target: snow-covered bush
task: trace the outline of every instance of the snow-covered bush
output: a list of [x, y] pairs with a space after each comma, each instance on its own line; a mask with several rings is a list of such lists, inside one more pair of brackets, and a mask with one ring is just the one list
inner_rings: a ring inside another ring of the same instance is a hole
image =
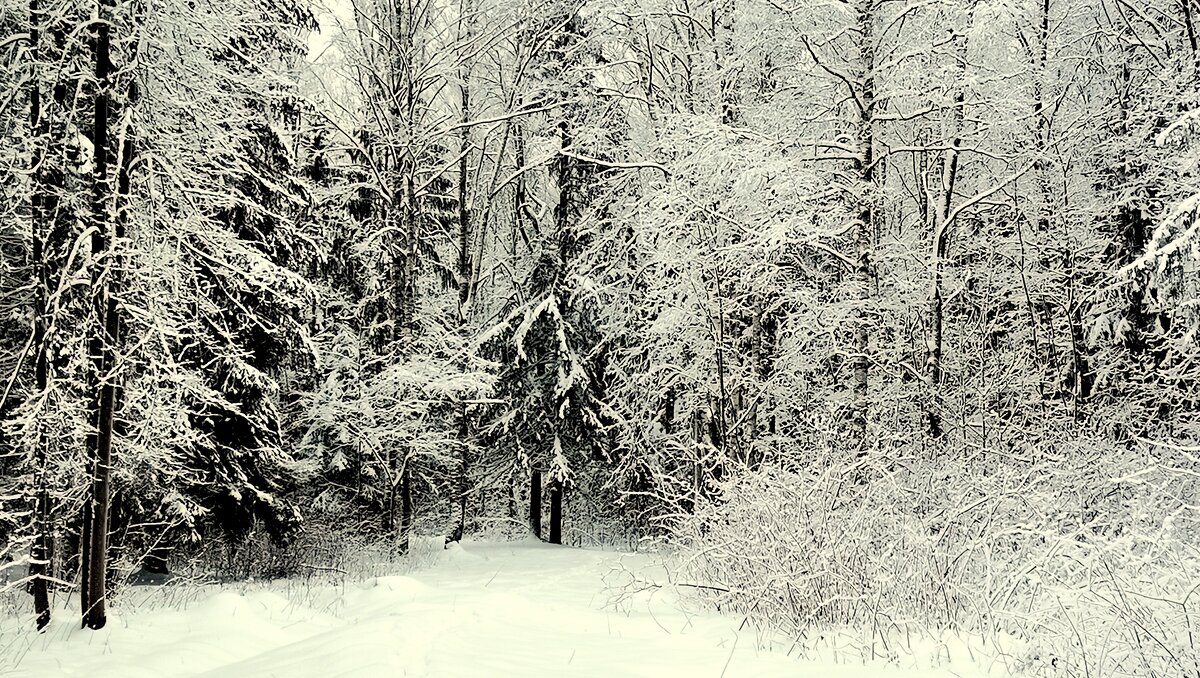
[[1196, 548], [1198, 480], [1179, 451], [1159, 449], [1138, 455], [1122, 448], [1061, 443], [1059, 454], [1036, 449], [968, 455], [935, 463], [898, 457], [854, 466], [831, 458], [802, 470], [767, 467], [737, 474], [721, 485], [714, 499], [700, 502], [695, 513], [675, 518], [677, 581], [701, 600], [744, 615], [751, 621], [810, 645], [833, 629], [842, 631], [866, 657], [894, 656], [911, 650], [912, 638], [951, 632], [983, 640], [1015, 670], [1048, 675], [1093, 676], [1193, 676], [1200, 662], [1194, 631], [1200, 620]]

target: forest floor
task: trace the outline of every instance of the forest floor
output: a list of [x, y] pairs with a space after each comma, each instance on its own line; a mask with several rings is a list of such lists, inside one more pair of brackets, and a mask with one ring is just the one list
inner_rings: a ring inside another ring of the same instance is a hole
[[730, 615], [685, 613], [667, 588], [636, 591], [628, 581], [653, 579], [654, 567], [648, 556], [549, 546], [532, 541], [511, 543], [469, 543], [442, 551], [431, 565], [408, 576], [390, 576], [337, 584], [289, 580], [230, 588], [198, 587], [186, 594], [172, 586], [127, 594], [114, 605], [107, 627], [99, 632], [80, 631], [64, 612], [44, 636], [0, 624], [0, 674], [13, 678], [67, 676], [138, 678], [175, 676], [312, 678], [421, 676], [474, 678], [560, 676], [596, 677], [653, 676], [710, 677], [829, 676], [833, 678], [939, 678], [1004, 675], [960, 656], [953, 661], [939, 651], [934, 662], [916, 657], [891, 664], [847, 664], [828, 659], [804, 659], [762, 649], [761, 637]]

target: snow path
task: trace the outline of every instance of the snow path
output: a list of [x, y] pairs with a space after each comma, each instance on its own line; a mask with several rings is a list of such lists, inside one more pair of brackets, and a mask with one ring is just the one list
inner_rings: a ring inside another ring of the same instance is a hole
[[[178, 676], [311, 678], [419, 676], [471, 678], [545, 676], [616, 677], [717, 677], [824, 676], [843, 678], [983, 675], [960, 667], [915, 671], [886, 666], [845, 666], [812, 663], [756, 649], [754, 633], [737, 630], [739, 619], [719, 615], [687, 616], [673, 606], [665, 593], [641, 593], [614, 609], [604, 581], [623, 561], [644, 566], [646, 558], [523, 542], [511, 544], [474, 543], [448, 550], [437, 565], [409, 576], [385, 577], [343, 586], [273, 585], [243, 594], [225, 590], [194, 604], [117, 610], [106, 629], [97, 633], [76, 630], [67, 620], [57, 621], [47, 636], [34, 640], [12, 677], [80, 676], [125, 678]], [[10, 638], [0, 642], [0, 647], [16, 645]]]

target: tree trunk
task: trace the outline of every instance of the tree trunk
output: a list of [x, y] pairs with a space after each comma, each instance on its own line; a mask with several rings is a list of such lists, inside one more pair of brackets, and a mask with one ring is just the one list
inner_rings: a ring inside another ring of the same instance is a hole
[[[48, 367], [46, 339], [47, 312], [49, 289], [45, 245], [52, 217], [48, 209], [53, 199], [49, 194], [49, 180], [44, 164], [47, 160], [42, 145], [48, 142], [48, 125], [43, 115], [39, 75], [43, 56], [40, 45], [42, 23], [45, 17], [36, 0], [30, 0], [30, 38], [34, 70], [30, 92], [30, 131], [34, 142], [31, 163], [33, 183], [31, 199], [31, 235], [35, 288], [33, 342], [32, 348], [35, 353], [35, 388], [40, 395], [48, 387]], [[37, 485], [34, 511], [36, 531], [29, 572], [31, 578], [30, 589], [34, 602], [37, 630], [42, 631], [49, 625], [51, 615], [47, 574], [52, 551], [48, 479], [46, 475], [47, 456], [45, 435], [39, 422], [37, 426], [35, 461], [37, 469]]]
[[463, 402], [460, 406], [459, 419], [459, 437], [460, 455], [457, 480], [458, 508], [457, 533], [460, 539], [465, 532], [466, 518], [468, 510], [468, 497], [470, 493], [470, 483], [469, 479], [470, 467], [470, 422], [468, 418], [467, 405]]
[[401, 480], [398, 476], [398, 456], [396, 450], [392, 449], [388, 451], [388, 485], [384, 505], [381, 527], [386, 535], [391, 536], [395, 530], [396, 524], [395, 519], [398, 489]]
[[400, 490], [401, 518], [400, 522], [401, 538], [400, 548], [402, 553], [408, 553], [410, 549], [410, 542], [413, 520], [413, 506], [411, 492], [411, 475], [410, 460], [406, 460], [401, 471]]
[[[940, 186], [940, 200], [934, 212], [933, 237], [934, 258], [931, 308], [933, 336], [928, 368], [931, 395], [926, 405], [926, 416], [929, 435], [936, 440], [944, 434], [940, 409], [943, 374], [944, 334], [944, 267], [948, 251], [952, 208], [960, 161], [960, 149], [965, 113], [965, 85], [963, 81], [968, 55], [966, 33], [954, 36], [956, 60], [953, 105], [949, 112], [948, 132], [951, 138], [949, 147], [942, 158]], [[968, 20], [975, 14], [972, 10], [968, 15]]]
[[404, 292], [401, 316], [403, 320], [404, 346], [406, 352], [411, 346], [415, 335], [415, 313], [417, 305], [417, 258], [419, 254], [419, 207], [416, 193], [417, 149], [413, 147], [418, 133], [416, 120], [418, 103], [418, 95], [413, 70], [417, 51], [414, 45], [417, 19], [413, 4], [410, 0], [405, 3], [402, 17], [398, 17], [401, 24], [402, 48], [400, 72], [404, 87], [402, 122], [408, 145], [402, 152], [400, 165], [401, 169], [403, 208], [404, 267], [403, 276]]
[[461, 75], [463, 83], [460, 87], [461, 105], [460, 121], [462, 125], [460, 144], [458, 187], [459, 254], [458, 258], [459, 308], [461, 321], [466, 322], [466, 309], [471, 292], [472, 262], [470, 255], [470, 212], [468, 202], [468, 159], [470, 147], [469, 120], [470, 92], [467, 84], [470, 74], [465, 66]]
[[[93, 128], [94, 168], [93, 221], [91, 272], [94, 318], [89, 347], [92, 364], [92, 381], [94, 386], [93, 417], [94, 433], [88, 438], [92, 480], [89, 502], [86, 559], [82, 566], [84, 578], [81, 588], [83, 626], [98, 630], [106, 624], [106, 599], [109, 514], [111, 506], [110, 485], [113, 442], [113, 428], [117, 394], [116, 377], [112, 374], [115, 364], [115, 351], [120, 337], [120, 320], [113, 285], [119, 262], [115, 260], [114, 249], [120, 236], [120, 219], [110, 212], [109, 205], [113, 193], [109, 173], [111, 158], [109, 121], [112, 92], [110, 42], [111, 0], [101, 3], [100, 21], [96, 25], [95, 56], [96, 85]], [[121, 163], [120, 174], [127, 175], [127, 159]], [[128, 181], [123, 175], [120, 184]]]
[[[513, 227], [511, 235], [511, 249], [509, 253], [512, 258], [516, 260], [520, 240], [524, 239], [528, 246], [529, 239], [526, 230], [526, 219], [528, 207], [528, 201], [524, 168], [526, 161], [524, 131], [519, 121], [514, 120], [510, 124], [512, 125], [514, 140], [514, 161], [515, 167], [518, 172], [514, 185], [514, 202]], [[531, 225], [536, 227], [536, 220], [530, 219]], [[518, 98], [517, 103], [518, 110], [522, 104]]]
[[[417, 258], [419, 254], [419, 218], [415, 176], [418, 151], [413, 147], [416, 131], [417, 90], [412, 75], [412, 60], [416, 54], [414, 47], [415, 18], [412, 3], [407, 1], [403, 7], [396, 5], [395, 29], [398, 34], [394, 44], [398, 49], [393, 65], [393, 76], [400, 81], [403, 92], [398, 111], [398, 127], [403, 130], [409, 145], [399, 151], [395, 167], [400, 196], [399, 254], [393, 261], [394, 308], [393, 335], [397, 360], [407, 359], [413, 347], [416, 330], [415, 315], [417, 304]], [[405, 450], [405, 458], [399, 461], [400, 549], [403, 554], [409, 551], [413, 512], [411, 492], [411, 450]], [[395, 509], [395, 497], [391, 501], [391, 511]], [[392, 208], [396, 207], [393, 193]]]
[[1186, 33], [1191, 54], [1191, 63], [1192, 79], [1195, 80], [1200, 73], [1200, 43], [1198, 39], [1192, 4], [1193, 0], [1181, 0], [1181, 5]]
[[555, 479], [550, 482], [550, 521], [549, 542], [553, 544], [562, 544], [562, 506], [563, 490], [562, 481]]
[[737, 99], [736, 86], [736, 71], [731, 63], [734, 41], [735, 0], [722, 0], [719, 7], [713, 7], [712, 24], [715, 67], [718, 75], [720, 92], [721, 114], [721, 123], [728, 125], [741, 124], [742, 118]]
[[518, 520], [518, 503], [519, 487], [518, 474], [512, 471], [508, 477], [506, 485], [507, 491], [507, 517], [515, 524]]
[[530, 479], [530, 526], [533, 533], [536, 537], [541, 538], [541, 519], [542, 515], [541, 500], [542, 485], [541, 471], [532, 469]]
[[1078, 422], [1082, 420], [1083, 411], [1091, 395], [1094, 378], [1083, 326], [1083, 303], [1079, 298], [1076, 280], [1076, 265], [1073, 251], [1069, 248], [1065, 254], [1064, 267], [1068, 270], [1067, 279], [1066, 314], [1071, 342], [1071, 380], [1070, 387], [1073, 397], [1072, 409], [1074, 421]]
[[[464, 337], [469, 333], [469, 306], [473, 285], [472, 275], [473, 267], [470, 249], [471, 233], [470, 207], [468, 201], [468, 177], [470, 142], [470, 82], [471, 70], [465, 58], [460, 69], [460, 121], [462, 125], [460, 144], [458, 187], [459, 255], [458, 259], [459, 307], [459, 323]], [[460, 406], [459, 418], [459, 463], [457, 485], [459, 510], [457, 532], [460, 539], [465, 530], [469, 486], [470, 424], [467, 405], [463, 402]], [[472, 33], [469, 23], [470, 0], [461, 0], [460, 5], [459, 45], [469, 44]], [[464, 356], [462, 368], [464, 373], [470, 368]]]
[[852, 447], [860, 458], [865, 455], [869, 446], [867, 437], [868, 407], [870, 320], [872, 247], [875, 227], [875, 182], [874, 134], [875, 52], [874, 37], [875, 0], [864, 0], [859, 18], [860, 26], [859, 64], [862, 79], [857, 94], [858, 117], [857, 124], [857, 138], [859, 154], [856, 164], [860, 186], [857, 221], [854, 231], [854, 264], [851, 274], [855, 297], [853, 316], [852, 405], [850, 418]]
[[[392, 351], [397, 360], [402, 360], [409, 344], [407, 340], [407, 320], [406, 316], [408, 287], [406, 275], [406, 253], [393, 254], [391, 262], [392, 274], [393, 311], [392, 324]], [[400, 464], [400, 451], [390, 447], [387, 452], [388, 480], [387, 492], [384, 504], [382, 527], [386, 533], [393, 534], [397, 527], [396, 518], [398, 495], [405, 470]], [[401, 205], [401, 231], [407, 232], [405, 213], [407, 209], [406, 205]], [[387, 207], [387, 221], [394, 219], [396, 212], [394, 202]], [[407, 538], [401, 529], [402, 548], [406, 548]], [[402, 250], [405, 246], [402, 241], [399, 246]]]
[[415, 167], [409, 165], [405, 179], [405, 250], [403, 282], [405, 286], [403, 300], [404, 304], [402, 312], [404, 337], [403, 350], [407, 352], [412, 346], [416, 332], [415, 316], [416, 312], [418, 287], [417, 282], [417, 265], [419, 253], [418, 209], [414, 175]]

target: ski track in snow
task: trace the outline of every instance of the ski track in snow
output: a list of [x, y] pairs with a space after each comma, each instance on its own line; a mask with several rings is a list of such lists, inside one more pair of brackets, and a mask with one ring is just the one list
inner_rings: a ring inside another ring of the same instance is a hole
[[[752, 630], [737, 630], [741, 619], [717, 614], [698, 616], [681, 613], [665, 591], [638, 594], [615, 608], [603, 579], [623, 562], [645, 565], [646, 557], [551, 546], [532, 542], [453, 545], [434, 567], [407, 576], [391, 576], [342, 585], [298, 586], [303, 602], [287, 599], [277, 584], [245, 595], [225, 589], [189, 606], [123, 611], [118, 603], [104, 631], [81, 631], [62, 612], [46, 636], [35, 639], [10, 678], [65, 676], [129, 678], [174, 676], [314, 678], [420, 676], [458, 678], [559, 676], [598, 677], [717, 677], [828, 676], [835, 678], [943, 678], [985, 675], [972, 665], [906, 670], [886, 665], [843, 665], [811, 662], [760, 650]], [[9, 651], [23, 639], [0, 639]]]

